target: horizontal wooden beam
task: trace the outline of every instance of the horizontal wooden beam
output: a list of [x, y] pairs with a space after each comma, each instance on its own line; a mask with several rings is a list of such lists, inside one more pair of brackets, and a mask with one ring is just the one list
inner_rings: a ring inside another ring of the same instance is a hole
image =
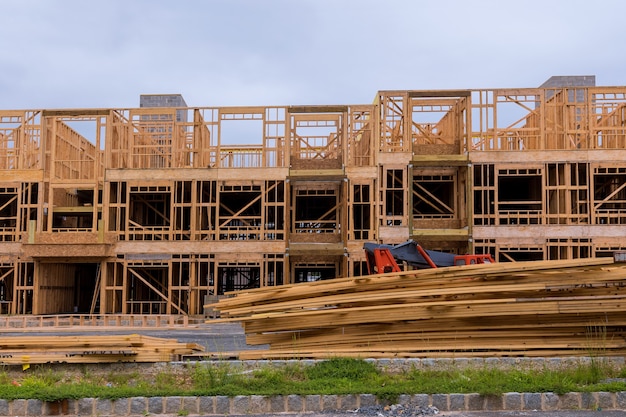
[[471, 90], [422, 90], [418, 91], [409, 91], [408, 94], [409, 97], [434, 97], [432, 98], [439, 97], [467, 97], [471, 96]]
[[411, 161], [414, 168], [421, 167], [434, 167], [457, 166], [467, 166], [471, 163], [467, 154], [434, 155], [428, 155], [414, 154]]
[[42, 110], [42, 117], [67, 116], [73, 117], [86, 116], [106, 116], [110, 114], [111, 110], [109, 109], [61, 109], [57, 110]]
[[312, 105], [310, 106], [289, 106], [287, 109], [289, 113], [343, 113], [348, 111], [348, 106], [342, 106], [328, 105], [324, 106], [316, 105]]
[[449, 241], [467, 240], [469, 236], [469, 231], [466, 227], [462, 229], [413, 229], [411, 234], [411, 238], [419, 242], [421, 240], [433, 240], [434, 237], [438, 240]]

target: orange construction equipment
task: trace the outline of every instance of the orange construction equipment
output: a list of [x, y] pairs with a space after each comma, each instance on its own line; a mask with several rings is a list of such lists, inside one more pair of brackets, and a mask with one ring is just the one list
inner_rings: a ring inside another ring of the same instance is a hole
[[459, 266], [457, 265], [461, 265], [482, 264], [495, 263], [495, 261], [490, 254], [479, 254], [477, 255], [456, 255], [454, 259], [454, 265]]
[[443, 252], [432, 251], [423, 249], [417, 242], [411, 240], [399, 245], [390, 245], [370, 243], [365, 243], [364, 247], [369, 274], [375, 274], [402, 271], [397, 261], [405, 262], [409, 265], [416, 268], [433, 268], [474, 264], [495, 263], [495, 261], [489, 254], [467, 255], [456, 255]]
[[367, 265], [369, 274], [382, 273], [396, 272], [400, 272], [401, 270], [391, 253], [388, 249], [382, 249], [373, 249], [371, 256], [366, 256]]

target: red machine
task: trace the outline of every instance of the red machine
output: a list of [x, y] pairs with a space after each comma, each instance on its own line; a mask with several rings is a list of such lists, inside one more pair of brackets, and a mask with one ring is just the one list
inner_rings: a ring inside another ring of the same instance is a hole
[[369, 243], [365, 243], [364, 247], [369, 274], [373, 274], [393, 272], [399, 272], [402, 270], [398, 264], [398, 261], [405, 262], [409, 265], [419, 269], [476, 264], [495, 263], [495, 261], [489, 254], [469, 255], [456, 255], [443, 252], [433, 251], [423, 249], [417, 242], [410, 240], [400, 245], [388, 245]]

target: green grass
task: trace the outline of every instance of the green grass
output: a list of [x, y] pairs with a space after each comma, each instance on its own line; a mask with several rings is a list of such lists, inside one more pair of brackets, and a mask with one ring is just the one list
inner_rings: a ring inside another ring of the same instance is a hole
[[391, 400], [402, 394], [477, 393], [484, 395], [498, 395], [508, 392], [552, 392], [556, 393], [602, 391], [626, 391], [626, 383], [622, 381], [626, 376], [626, 368], [613, 366], [601, 358], [557, 368], [523, 369], [516, 368], [504, 370], [493, 367], [456, 367], [451, 365], [441, 369], [409, 369], [395, 373], [383, 371], [372, 362], [356, 359], [336, 358], [306, 366], [298, 362], [280, 367], [267, 365], [253, 370], [246, 370], [225, 362], [192, 364], [176, 369], [168, 367], [148, 376], [135, 371], [100, 373], [85, 371], [76, 378], [43, 366], [26, 371], [17, 377], [6, 370], [0, 370], [0, 398], [9, 400], [30, 398], [51, 401], [91, 397], [112, 399], [139, 396], [259, 395], [354, 394], [367, 393]]

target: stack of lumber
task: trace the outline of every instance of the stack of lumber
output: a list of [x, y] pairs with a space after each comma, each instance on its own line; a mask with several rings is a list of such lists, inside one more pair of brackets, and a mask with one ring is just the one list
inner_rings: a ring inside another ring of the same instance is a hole
[[297, 284], [238, 292], [210, 306], [220, 311], [222, 321], [241, 321], [249, 345], [269, 345], [269, 349], [243, 351], [239, 353], [240, 359], [279, 358], [320, 358], [340, 356], [362, 357], [453, 357], [492, 356], [547, 356], [609, 354], [626, 355], [626, 265], [606, 258], [596, 259], [485, 264], [402, 272]]
[[78, 363], [146, 362], [159, 362], [179, 360], [182, 355], [194, 354], [205, 350], [202, 346], [191, 343], [180, 343], [173, 339], [159, 338], [134, 334], [132, 335], [73, 336], [31, 336], [3, 338], [0, 342], [0, 364]]

